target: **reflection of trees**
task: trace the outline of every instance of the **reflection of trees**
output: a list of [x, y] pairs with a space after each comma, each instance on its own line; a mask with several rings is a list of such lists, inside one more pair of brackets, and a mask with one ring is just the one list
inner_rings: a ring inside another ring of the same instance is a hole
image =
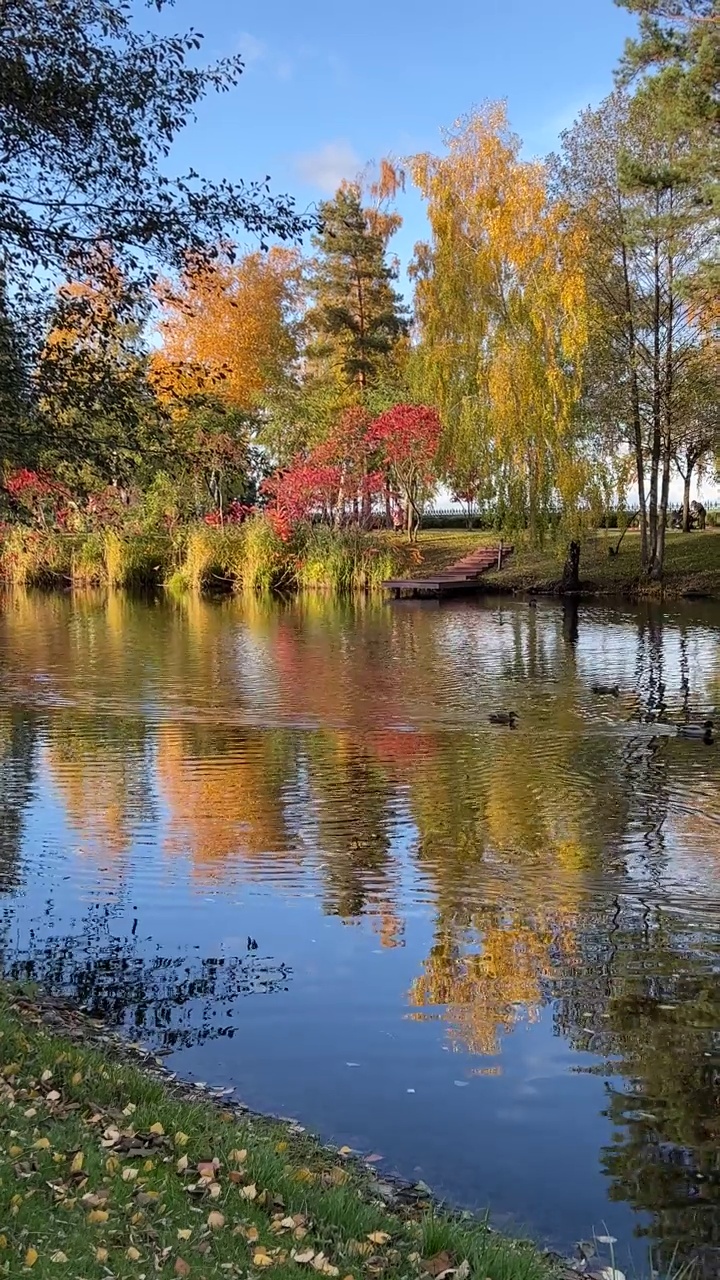
[[235, 1029], [233, 1003], [242, 996], [287, 991], [291, 971], [286, 966], [253, 956], [202, 957], [183, 951], [168, 955], [133, 937], [116, 937], [110, 930], [107, 908], [99, 907], [89, 910], [78, 933], [35, 940], [24, 953], [15, 953], [5, 969], [14, 980], [37, 982], [53, 994], [72, 996], [87, 1012], [125, 1030], [156, 1048], [186, 1048], [220, 1036], [233, 1036]]
[[148, 731], [145, 721], [139, 717], [103, 716], [59, 711], [49, 718], [44, 751], [44, 760], [49, 774], [62, 797], [69, 822], [83, 844], [83, 852], [89, 852], [98, 860], [124, 856], [131, 845], [133, 834], [139, 823], [153, 817], [151, 764], [148, 752]]
[[216, 879], [237, 871], [236, 859], [260, 859], [265, 867], [269, 858], [292, 859], [284, 808], [284, 790], [295, 767], [295, 735], [285, 730], [250, 731], [227, 726], [186, 724], [160, 726], [157, 737], [157, 770], [161, 791], [170, 811], [166, 848], [169, 853], [189, 856], [199, 877]]
[[577, 1047], [603, 1056], [602, 1074], [608, 1079], [608, 1113], [613, 1123], [613, 1142], [602, 1152], [602, 1162], [611, 1182], [613, 1199], [627, 1200], [650, 1215], [650, 1227], [642, 1233], [664, 1242], [657, 1261], [661, 1269], [695, 1261], [701, 1274], [716, 1277], [720, 1243], [720, 985], [717, 979], [717, 939], [688, 928], [682, 919], [648, 907], [639, 909], [617, 902], [613, 918], [599, 921], [581, 937], [575, 967], [562, 978], [556, 1016], [559, 1029]]
[[36, 717], [15, 710], [0, 713], [0, 891], [6, 891], [18, 884], [20, 848], [25, 811], [31, 797], [35, 770], [36, 746]]

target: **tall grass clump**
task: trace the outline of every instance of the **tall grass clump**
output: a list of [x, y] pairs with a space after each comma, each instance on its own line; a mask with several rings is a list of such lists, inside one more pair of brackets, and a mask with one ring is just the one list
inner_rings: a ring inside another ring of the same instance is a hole
[[293, 554], [288, 544], [282, 541], [273, 525], [265, 515], [257, 514], [248, 519], [242, 526], [242, 554], [240, 563], [235, 562], [233, 567], [244, 590], [264, 592], [273, 590], [292, 589], [295, 585], [295, 564]]
[[110, 587], [142, 587], [154, 585], [161, 581], [167, 571], [171, 547], [167, 541], [150, 535], [123, 536], [112, 528], [103, 533], [103, 555], [107, 582]]
[[105, 548], [104, 535], [99, 532], [92, 532], [74, 539], [73, 544], [71, 568], [71, 576], [74, 585], [86, 587], [104, 585], [107, 581], [107, 573], [105, 559]]
[[299, 548], [297, 576], [299, 586], [306, 590], [320, 589], [339, 595], [378, 589], [386, 578], [391, 577], [398, 567], [398, 554], [392, 547], [359, 530], [334, 530], [325, 525], [307, 527], [302, 536]]
[[0, 534], [0, 578], [15, 586], [48, 586], [71, 580], [72, 572], [73, 540], [59, 531], [33, 529], [23, 526], [15, 526]]

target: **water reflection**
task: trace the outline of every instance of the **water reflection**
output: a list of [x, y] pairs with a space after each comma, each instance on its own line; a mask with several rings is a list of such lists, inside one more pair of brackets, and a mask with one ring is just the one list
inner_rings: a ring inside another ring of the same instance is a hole
[[[719, 1273], [720, 893], [720, 752], [675, 738], [668, 723], [686, 714], [704, 715], [720, 695], [720, 610], [701, 603], [673, 612], [495, 602], [437, 609], [305, 601], [293, 605], [20, 595], [0, 604], [0, 889], [4, 894], [5, 967], [76, 995], [89, 1007], [178, 1056], [173, 1066], [205, 1075], [209, 1061], [261, 1105], [287, 1104], [330, 1133], [346, 1125], [410, 1173], [415, 1165], [459, 1199], [517, 1213], [537, 1231], [565, 1244], [611, 1218], [615, 1233], [661, 1241], [660, 1261], [699, 1260], [706, 1275]], [[410, 1127], [392, 1093], [409, 1070], [424, 1081], [425, 1121]], [[538, 1174], [561, 1147], [575, 1167], [549, 1197]], [[478, 1122], [484, 1134], [471, 1156], [451, 1160], [444, 1149]], [[519, 712], [518, 730], [495, 729], [486, 718], [498, 706]], [[233, 1039], [244, 1047], [204, 1060], [205, 1046]], [[593, 697], [596, 680], [621, 685], [618, 699]], [[343, 1083], [357, 1056], [373, 1064], [352, 1073], [354, 1093]], [[581, 1094], [570, 1081], [578, 1071], [588, 1079]]]

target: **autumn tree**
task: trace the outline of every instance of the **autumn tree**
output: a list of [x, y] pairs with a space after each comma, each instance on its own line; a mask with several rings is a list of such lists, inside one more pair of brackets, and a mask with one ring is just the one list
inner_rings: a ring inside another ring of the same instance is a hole
[[142, 459], [149, 462], [149, 454], [159, 452], [159, 423], [155, 402], [147, 381], [147, 358], [142, 335], [149, 301], [141, 285], [128, 280], [109, 246], [99, 245], [89, 257], [83, 276], [66, 281], [58, 290], [48, 332], [40, 356], [36, 380], [42, 424], [41, 458], [44, 463], [89, 490], [104, 482], [123, 487], [129, 483]]
[[513, 523], [527, 523], [534, 541], [541, 537], [545, 520], [558, 499], [574, 510], [592, 477], [594, 461], [580, 433], [576, 412], [587, 331], [586, 300], [583, 266], [585, 233], [568, 221], [566, 204], [550, 198], [544, 166], [519, 159], [520, 141], [509, 130], [504, 105], [495, 104], [457, 122], [445, 135], [446, 155], [417, 155], [409, 162], [413, 179], [427, 202], [431, 241], [417, 246], [413, 271], [416, 282], [415, 306], [420, 336], [425, 396], [439, 408], [444, 428], [441, 457], [447, 476], [454, 487], [467, 471], [493, 485], [498, 504], [508, 512]]
[[329, 380], [346, 393], [346, 402], [363, 398], [367, 391], [388, 369], [399, 341], [407, 329], [406, 310], [394, 286], [399, 266], [388, 257], [389, 240], [400, 224], [400, 216], [389, 207], [400, 179], [388, 163], [383, 164], [378, 180], [365, 188], [361, 182], [344, 183], [333, 198], [320, 206], [322, 225], [313, 242], [317, 254], [308, 267], [307, 282], [311, 304], [305, 319], [308, 335], [307, 357], [311, 375]]
[[419, 527], [422, 502], [437, 483], [436, 459], [441, 433], [441, 424], [437, 411], [431, 406], [399, 403], [380, 415], [372, 424], [369, 435], [370, 443], [377, 451], [380, 464], [385, 470], [391, 486], [399, 495], [404, 505], [407, 535], [410, 541], [416, 540]]

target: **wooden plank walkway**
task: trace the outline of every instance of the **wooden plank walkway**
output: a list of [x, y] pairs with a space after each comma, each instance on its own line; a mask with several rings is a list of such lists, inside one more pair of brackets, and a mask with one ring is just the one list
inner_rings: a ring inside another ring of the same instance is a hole
[[503, 563], [513, 551], [513, 547], [501, 544], [492, 546], [484, 545], [456, 562], [443, 571], [426, 577], [387, 580], [381, 585], [395, 598], [405, 597], [414, 598], [440, 598], [453, 595], [468, 595], [480, 590], [480, 574]]

